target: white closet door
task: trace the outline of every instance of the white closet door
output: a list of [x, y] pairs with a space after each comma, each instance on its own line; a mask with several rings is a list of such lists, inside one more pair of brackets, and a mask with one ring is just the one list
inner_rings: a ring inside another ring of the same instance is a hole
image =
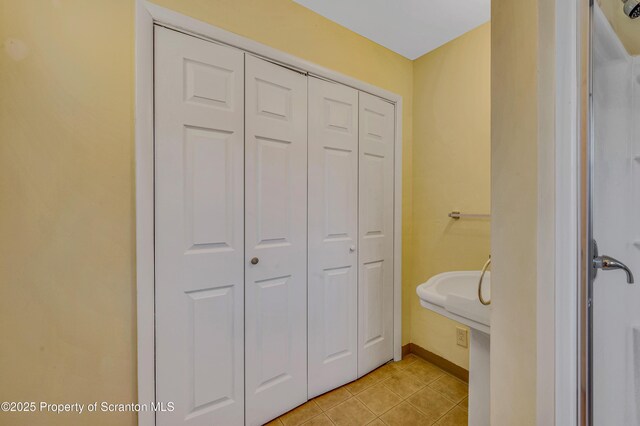
[[358, 159], [358, 91], [349, 87], [315, 78], [309, 78], [309, 216], [309, 295], [308, 299], [309, 365], [309, 397], [314, 397], [357, 378], [357, 299]]
[[358, 370], [358, 375], [361, 376], [393, 358], [393, 243], [394, 179], [393, 166], [395, 122], [394, 105], [372, 95], [360, 91], [359, 98], [359, 274]]
[[307, 76], [246, 54], [246, 153], [245, 157], [246, 177], [246, 217], [245, 300], [246, 318], [246, 424], [251, 425], [262, 424], [307, 400], [307, 138]]
[[155, 165], [156, 371], [156, 401], [175, 401], [175, 412], [157, 412], [157, 425], [242, 425], [244, 413], [243, 398], [243, 274], [244, 270], [243, 199], [243, 119], [244, 109], [243, 86], [243, 53], [164, 28], [155, 27]]

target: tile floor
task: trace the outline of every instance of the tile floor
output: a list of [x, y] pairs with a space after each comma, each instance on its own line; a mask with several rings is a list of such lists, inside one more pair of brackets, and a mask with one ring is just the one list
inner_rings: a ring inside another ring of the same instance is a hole
[[399, 362], [391, 362], [375, 370], [362, 378], [315, 398], [270, 422], [268, 426], [319, 425], [347, 425], [351, 426], [368, 425], [383, 425], [396, 426], [425, 425], [452, 426], [467, 425], [468, 385], [428, 362], [410, 353]]

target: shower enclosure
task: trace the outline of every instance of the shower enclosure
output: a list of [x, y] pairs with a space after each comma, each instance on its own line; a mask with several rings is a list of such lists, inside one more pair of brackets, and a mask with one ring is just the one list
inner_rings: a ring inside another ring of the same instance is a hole
[[[584, 316], [583, 385], [584, 408], [581, 424], [600, 426], [611, 425], [640, 425], [640, 283], [634, 283], [633, 272], [640, 281], [640, 59], [629, 54], [595, 1], [591, 11], [590, 71], [589, 75], [590, 93], [588, 119], [585, 185], [585, 238], [583, 242], [585, 273], [583, 307]], [[640, 38], [640, 20], [637, 24]]]

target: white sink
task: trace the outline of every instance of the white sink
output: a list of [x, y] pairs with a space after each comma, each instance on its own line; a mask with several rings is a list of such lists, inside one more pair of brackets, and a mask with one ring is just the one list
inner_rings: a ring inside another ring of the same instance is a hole
[[[481, 304], [478, 298], [477, 290], [480, 271], [453, 271], [435, 275], [426, 282], [418, 286], [416, 290], [422, 306], [473, 328], [490, 334], [490, 305], [486, 306]], [[483, 298], [489, 301], [491, 280], [489, 271], [487, 271], [483, 279]]]
[[[478, 283], [481, 271], [453, 271], [435, 275], [426, 282], [418, 286], [416, 291], [423, 307], [471, 327], [471, 337], [469, 347], [469, 377], [468, 426], [490, 426], [490, 403], [488, 390], [490, 386], [490, 305], [486, 306], [481, 303], [478, 298]], [[486, 272], [483, 279], [482, 292], [483, 299], [490, 300], [490, 272]]]

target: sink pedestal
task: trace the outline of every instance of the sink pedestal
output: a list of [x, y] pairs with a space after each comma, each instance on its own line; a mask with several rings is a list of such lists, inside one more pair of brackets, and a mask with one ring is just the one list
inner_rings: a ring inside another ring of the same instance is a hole
[[[470, 327], [469, 368], [469, 377], [468, 426], [490, 426], [490, 307], [480, 303], [478, 296], [478, 283], [481, 271], [453, 271], [439, 274], [431, 278], [425, 283], [417, 287], [416, 291], [423, 307]], [[483, 283], [483, 299], [490, 299], [490, 272], [486, 272]]]
[[490, 335], [477, 329], [470, 328], [469, 393], [468, 426], [490, 426]]

